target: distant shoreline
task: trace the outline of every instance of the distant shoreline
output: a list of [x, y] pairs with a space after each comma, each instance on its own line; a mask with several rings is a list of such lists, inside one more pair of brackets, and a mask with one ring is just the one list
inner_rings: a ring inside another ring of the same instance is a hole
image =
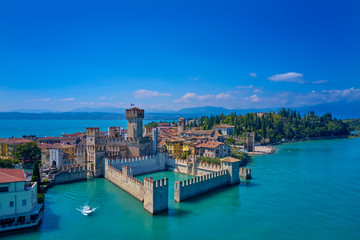
[[[359, 138], [360, 136], [354, 135], [343, 135], [341, 136], [335, 136], [321, 137], [309, 138], [299, 139], [287, 140], [283, 140], [279, 142], [272, 144], [259, 146], [255, 146], [255, 151], [256, 152], [248, 152], [248, 155], [253, 156], [267, 155], [272, 154], [276, 152], [276, 148], [273, 146], [280, 145], [286, 143], [306, 142], [307, 141], [326, 140], [336, 139], [347, 138]], [[256, 149], [257, 148], [258, 148], [261, 147], [261, 150], [260, 148], [258, 152]]]

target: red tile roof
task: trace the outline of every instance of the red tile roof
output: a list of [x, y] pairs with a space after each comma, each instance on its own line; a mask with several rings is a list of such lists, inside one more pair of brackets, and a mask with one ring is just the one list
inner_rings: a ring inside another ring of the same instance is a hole
[[29, 142], [30, 142], [32, 141], [27, 139], [21, 138], [8, 138], [10, 139], [4, 138], [0, 138], [0, 143], [13, 144], [19, 144]]
[[213, 127], [214, 129], [219, 128], [234, 128], [234, 126], [225, 124], [221, 124]]
[[222, 142], [211, 142], [209, 141], [205, 143], [202, 143], [196, 146], [198, 148], [202, 148], [200, 147], [207, 148], [215, 148], [223, 144]]
[[25, 181], [24, 170], [22, 169], [8, 169], [2, 168], [4, 169], [0, 169], [0, 183], [18, 182]]

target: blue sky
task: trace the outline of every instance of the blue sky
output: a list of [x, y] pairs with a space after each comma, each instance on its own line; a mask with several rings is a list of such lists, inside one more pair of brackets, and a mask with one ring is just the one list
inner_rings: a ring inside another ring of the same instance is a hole
[[22, 109], [47, 109], [57, 111], [65, 111], [83, 107], [129, 107], [131, 102], [147, 109], [180, 109], [185, 107], [216, 106], [234, 109], [288, 107], [307, 106], [326, 103], [360, 103], [360, 1], [260, 1], [97, 1], [12, 1], [0, 1], [0, 112]]

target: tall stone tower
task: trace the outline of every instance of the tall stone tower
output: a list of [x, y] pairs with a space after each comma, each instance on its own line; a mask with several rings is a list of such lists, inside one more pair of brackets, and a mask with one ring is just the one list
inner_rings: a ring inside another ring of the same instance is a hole
[[129, 139], [133, 139], [142, 138], [143, 132], [143, 127], [144, 111], [145, 110], [141, 109], [134, 107], [135, 108], [127, 109], [126, 110], [126, 117], [128, 121], [128, 137]]
[[178, 124], [178, 133], [183, 133], [185, 130], [185, 119], [181, 117], [180, 119], [179, 117]]
[[90, 175], [96, 177], [101, 176], [103, 171], [103, 158], [105, 154], [105, 148], [103, 145], [99, 145], [99, 128], [87, 128], [86, 131], [86, 137], [87, 159], [86, 164], [88, 171], [88, 175]]
[[225, 157], [227, 158], [220, 159], [221, 163], [221, 169], [224, 170], [228, 170], [230, 177], [229, 182], [230, 180], [230, 185], [236, 184], [240, 183], [239, 172], [239, 164], [240, 160], [230, 157]]
[[255, 150], [255, 132], [249, 132], [251, 133], [246, 133], [246, 139], [247, 151], [250, 152], [254, 152]]

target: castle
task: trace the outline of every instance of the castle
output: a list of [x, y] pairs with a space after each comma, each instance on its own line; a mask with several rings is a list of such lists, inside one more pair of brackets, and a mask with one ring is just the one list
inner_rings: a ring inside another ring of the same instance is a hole
[[[145, 178], [143, 181], [137, 179], [133, 176], [160, 171], [171, 171], [190, 175], [194, 178], [174, 183], [174, 201], [180, 202], [220, 187], [239, 184], [241, 176], [246, 179], [251, 179], [251, 169], [240, 168], [240, 160], [234, 158], [228, 157], [221, 159], [221, 164], [217, 165], [198, 162], [196, 156], [186, 160], [174, 158], [167, 153], [156, 153], [156, 129], [152, 134], [152, 138], [143, 136], [143, 126], [144, 110], [136, 108], [126, 109], [126, 117], [128, 121], [127, 137], [119, 132], [119, 128], [114, 127], [110, 127], [107, 135], [102, 135], [98, 128], [86, 128], [86, 166], [71, 166], [63, 167], [60, 172], [54, 174], [53, 178], [55, 183], [63, 183], [85, 179], [89, 176], [96, 177], [104, 177], [142, 202], [145, 210], [152, 214], [154, 214], [168, 209], [168, 196], [169, 180], [166, 178], [154, 181], [152, 177]], [[184, 120], [182, 118], [179, 125], [179, 130], [183, 132], [185, 128]]]
[[151, 142], [156, 141], [156, 138], [151, 139], [150, 137], [143, 137], [143, 127], [144, 109], [134, 108], [126, 110], [126, 117], [128, 121], [127, 139], [123, 135], [119, 133], [119, 129], [116, 127], [109, 127], [108, 136], [100, 135], [99, 128], [86, 128], [86, 164], [89, 175], [96, 177], [104, 176], [104, 157], [118, 157], [122, 158], [143, 156], [152, 154], [155, 145]]

